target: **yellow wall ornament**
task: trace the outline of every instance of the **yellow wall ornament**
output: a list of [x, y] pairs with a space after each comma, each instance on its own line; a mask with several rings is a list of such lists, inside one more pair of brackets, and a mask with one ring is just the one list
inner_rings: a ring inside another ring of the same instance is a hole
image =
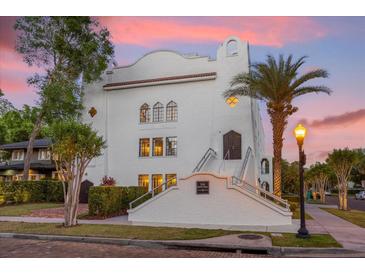
[[92, 118], [97, 114], [97, 111], [95, 107], [91, 107], [89, 111], [88, 112]]
[[232, 108], [236, 106], [236, 105], [239, 101], [239, 99], [237, 97], [233, 96], [230, 97], [226, 99], [226, 103]]

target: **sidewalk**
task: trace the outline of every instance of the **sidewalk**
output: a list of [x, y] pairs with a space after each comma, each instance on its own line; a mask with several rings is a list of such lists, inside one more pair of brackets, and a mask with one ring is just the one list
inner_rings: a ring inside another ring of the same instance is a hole
[[306, 204], [306, 212], [313, 217], [315, 222], [308, 223], [308, 228], [311, 234], [315, 232], [312, 230], [318, 229], [318, 230], [322, 229], [333, 237], [346, 249], [361, 251], [365, 252], [365, 229], [351, 223], [345, 220], [320, 209], [319, 207], [325, 207], [322, 205]]

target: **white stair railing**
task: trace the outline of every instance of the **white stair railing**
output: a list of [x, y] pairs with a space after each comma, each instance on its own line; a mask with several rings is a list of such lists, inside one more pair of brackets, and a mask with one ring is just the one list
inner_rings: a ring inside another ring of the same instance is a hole
[[238, 178], [242, 180], [243, 180], [244, 175], [247, 168], [248, 163], [249, 159], [250, 156], [252, 152], [252, 148], [249, 146], [247, 149], [244, 160], [241, 167]]
[[232, 179], [232, 185], [239, 187], [255, 195], [264, 199], [272, 204], [277, 206], [288, 211], [290, 209], [289, 205], [287, 201], [259, 187], [250, 184], [246, 182], [245, 181], [233, 176]]
[[202, 168], [208, 161], [211, 157], [216, 157], [217, 155], [217, 154], [212, 148], [208, 148], [208, 149], [198, 163], [192, 172], [194, 173], [199, 172]]
[[[146, 201], [155, 196], [167, 190], [169, 187], [174, 186], [176, 185], [176, 181], [175, 183], [172, 183], [173, 180], [177, 181], [177, 179], [176, 178], [172, 178], [159, 185], [155, 187], [151, 190], [142, 195], [129, 203], [129, 208], [132, 209], [133, 209], [133, 205], [138, 201], [143, 200], [141, 199], [146, 198], [146, 200], [141, 203], [141, 204]], [[156, 191], [157, 190], [159, 191]], [[151, 197], [148, 197], [149, 196]]]

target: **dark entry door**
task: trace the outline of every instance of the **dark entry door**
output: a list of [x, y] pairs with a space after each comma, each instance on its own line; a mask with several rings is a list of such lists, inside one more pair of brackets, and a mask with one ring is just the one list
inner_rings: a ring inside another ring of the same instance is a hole
[[86, 180], [81, 183], [79, 199], [80, 204], [81, 203], [88, 203], [88, 197], [89, 189], [92, 185], [93, 187], [93, 183], [87, 180]]
[[[235, 131], [231, 130], [223, 136], [223, 150], [225, 159], [230, 160], [241, 159], [241, 135]], [[229, 155], [228, 153], [229, 150]]]

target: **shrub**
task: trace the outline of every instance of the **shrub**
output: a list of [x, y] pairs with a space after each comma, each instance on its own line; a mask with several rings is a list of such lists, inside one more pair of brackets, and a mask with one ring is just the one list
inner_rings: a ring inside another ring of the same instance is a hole
[[107, 186], [96, 186], [90, 188], [89, 193], [88, 208], [89, 206], [89, 215], [92, 216], [107, 217], [119, 215], [125, 213], [129, 207], [129, 203], [142, 195], [147, 192], [147, 189], [142, 187], [121, 187], [117, 186], [113, 187]]
[[63, 202], [63, 190], [62, 183], [58, 181], [51, 181], [44, 180], [40, 181], [26, 181], [4, 182], [0, 182], [0, 195], [3, 195], [5, 202], [25, 203], [28, 202]]
[[289, 201], [289, 204], [291, 212], [295, 212], [299, 205], [299, 203], [295, 202], [293, 202]]
[[282, 199], [289, 201], [287, 202], [294, 202], [299, 203], [299, 196], [289, 195], [284, 195], [283, 194]]
[[116, 182], [114, 178], [112, 177], [104, 176], [102, 179], [102, 181], [100, 185], [101, 186], [115, 186], [116, 184]]

